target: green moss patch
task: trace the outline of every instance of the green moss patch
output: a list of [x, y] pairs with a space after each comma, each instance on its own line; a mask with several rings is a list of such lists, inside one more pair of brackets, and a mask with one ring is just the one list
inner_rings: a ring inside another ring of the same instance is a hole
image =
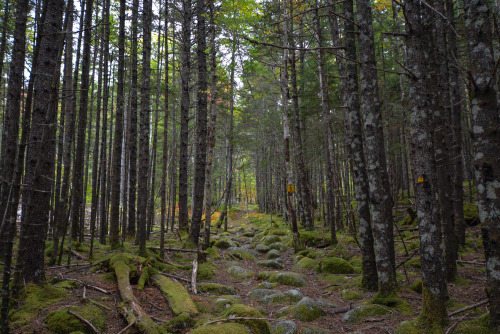
[[17, 311], [11, 312], [9, 321], [11, 329], [15, 329], [20, 328], [28, 324], [35, 318], [49, 305], [63, 300], [66, 296], [65, 288], [57, 288], [47, 284], [40, 286], [31, 284], [26, 286], [23, 293], [21, 306]]
[[312, 259], [308, 257], [304, 257], [299, 261], [297, 263], [294, 267], [294, 269], [299, 270], [316, 270], [316, 269], [318, 265], [315, 260]]
[[214, 333], [221, 334], [248, 334], [248, 328], [243, 325], [236, 323], [220, 323], [218, 324], [213, 324], [205, 326], [199, 327], [192, 331], [191, 334], [216, 334]]
[[199, 280], [208, 280], [213, 279], [216, 275], [217, 266], [212, 262], [203, 262], [205, 263], [200, 263], [198, 267], [197, 278]]
[[307, 283], [307, 279], [304, 275], [296, 273], [290, 272], [277, 272], [277, 273], [270, 276], [267, 280], [272, 283], [278, 283], [282, 285], [292, 286], [297, 287], [303, 287], [308, 285]]
[[489, 327], [490, 318], [489, 313], [479, 318], [475, 319], [469, 321], [461, 322], [452, 333], [461, 334], [491, 334], [495, 333]]
[[319, 272], [325, 273], [336, 274], [350, 274], [355, 273], [355, 268], [348, 262], [340, 258], [334, 257], [328, 257], [320, 260], [318, 268]]
[[[89, 334], [94, 332], [76, 317], [68, 313], [68, 309], [66, 308], [49, 313], [45, 320], [47, 327], [52, 333], [65, 334], [77, 331]], [[73, 312], [76, 313], [91, 323], [102, 332], [106, 329], [107, 319], [107, 314], [97, 307], [91, 304], [81, 306], [68, 308]]]
[[317, 302], [308, 297], [304, 297], [295, 307], [293, 313], [294, 318], [302, 321], [309, 322], [313, 321], [322, 316], [326, 315], [326, 312], [319, 306]]
[[169, 332], [178, 333], [185, 332], [186, 329], [191, 328], [195, 325], [195, 322], [193, 318], [187, 313], [182, 313], [177, 316], [169, 321], [165, 324], [165, 328]]
[[154, 274], [151, 278], [155, 285], [157, 285], [160, 290], [167, 301], [174, 314], [179, 315], [177, 314], [187, 313], [193, 315], [198, 314], [198, 311], [194, 303], [189, 294], [183, 286], [183, 285], [168, 278], [159, 274]]
[[422, 290], [423, 284], [422, 278], [418, 278], [413, 284], [411, 284], [409, 288], [415, 292], [422, 294]]
[[236, 294], [236, 292], [234, 288], [229, 286], [224, 285], [215, 283], [202, 283], [198, 285], [198, 289], [200, 292], [218, 295], [232, 295]]
[[355, 308], [349, 311], [342, 317], [342, 321], [352, 324], [360, 321], [370, 317], [374, 317], [384, 315], [388, 313], [387, 309], [378, 305], [363, 305]]
[[[262, 318], [262, 314], [256, 309], [250, 306], [245, 305], [241, 304], [235, 304], [230, 306], [227, 310], [223, 312], [222, 316], [226, 318], [237, 317], [243, 317]], [[253, 333], [267, 334], [271, 334], [271, 330], [269, 324], [264, 320], [238, 320], [238, 324], [239, 323], [246, 326], [251, 329]]]
[[355, 291], [349, 290], [342, 290], [341, 294], [341, 298], [345, 301], [359, 300], [363, 298], [361, 294]]
[[222, 258], [215, 247], [210, 247], [206, 249], [207, 254], [208, 258], [213, 259], [217, 259]]

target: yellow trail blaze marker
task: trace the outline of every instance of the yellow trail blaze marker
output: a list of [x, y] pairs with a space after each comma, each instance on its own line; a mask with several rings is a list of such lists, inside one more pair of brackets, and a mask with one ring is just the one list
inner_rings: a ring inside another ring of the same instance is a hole
[[424, 178], [422, 177], [418, 177], [417, 179], [417, 183], [423, 183], [424, 182]]
[[295, 186], [293, 185], [287, 185], [287, 192], [290, 193], [294, 193], [295, 191]]

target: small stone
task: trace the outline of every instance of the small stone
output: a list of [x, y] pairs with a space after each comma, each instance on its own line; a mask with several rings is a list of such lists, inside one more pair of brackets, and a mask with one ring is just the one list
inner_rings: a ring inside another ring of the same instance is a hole
[[268, 281], [272, 283], [272, 282], [276, 282], [283, 285], [299, 287], [303, 287], [308, 285], [305, 276], [297, 273], [289, 272], [280, 272], [270, 277], [269, 277]]
[[260, 266], [275, 269], [282, 269], [283, 267], [282, 265], [275, 260], [262, 260], [264, 261], [259, 261], [256, 263]]
[[308, 322], [313, 321], [322, 316], [326, 315], [326, 312], [312, 299], [308, 297], [304, 297], [295, 307], [293, 313], [294, 318], [299, 319], [297, 320]]
[[268, 289], [254, 289], [248, 293], [248, 297], [251, 299], [261, 299], [267, 296], [278, 294], [276, 290]]
[[280, 251], [279, 251], [275, 249], [272, 249], [268, 251], [265, 257], [267, 258], [265, 259], [275, 259], [280, 257]]
[[273, 326], [273, 333], [276, 334], [294, 334], [298, 333], [298, 326], [294, 322], [289, 320], [284, 320], [286, 321], [281, 321], [277, 323]]
[[232, 266], [227, 269], [227, 270], [230, 275], [235, 278], [242, 279], [252, 278], [255, 274], [254, 272], [248, 269], [238, 266]]

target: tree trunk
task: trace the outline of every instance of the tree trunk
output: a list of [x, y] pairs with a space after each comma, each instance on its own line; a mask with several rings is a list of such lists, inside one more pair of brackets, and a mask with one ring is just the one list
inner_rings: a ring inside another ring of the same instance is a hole
[[490, 18], [491, 12], [488, 8], [488, 2], [483, 0], [468, 0], [464, 2], [466, 15], [465, 19], [468, 39], [469, 59], [472, 66], [469, 72], [471, 83], [470, 95], [472, 108], [472, 127], [474, 162], [478, 199], [479, 215], [482, 226], [488, 281], [488, 288], [487, 292], [490, 304], [490, 325], [495, 332], [500, 330], [500, 173], [500, 155], [499, 116], [497, 94], [494, 83], [495, 60], [493, 54], [493, 50]]
[[203, 212], [203, 207], [205, 180], [205, 176], [207, 152], [207, 75], [207, 62], [205, 50], [206, 48], [206, 36], [205, 17], [206, 9], [204, 4], [204, 0], [197, 0], [196, 5], [197, 27], [197, 54], [198, 74], [197, 97], [196, 137], [195, 156], [195, 164], [192, 209], [192, 217], [189, 238], [192, 243], [198, 246], [201, 226], [201, 220]]
[[357, 22], [359, 30], [359, 45], [361, 88], [361, 106], [365, 119], [364, 128], [367, 168], [374, 237], [375, 257], [378, 275], [379, 293], [391, 295], [395, 292], [396, 285], [395, 272], [395, 261], [393, 231], [392, 202], [387, 171], [383, 134], [383, 129], [379, 96], [373, 33], [371, 6], [369, 0], [357, 0]]

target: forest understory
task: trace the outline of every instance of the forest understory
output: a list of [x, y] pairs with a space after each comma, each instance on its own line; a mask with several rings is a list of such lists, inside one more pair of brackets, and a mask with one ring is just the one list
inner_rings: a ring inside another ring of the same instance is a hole
[[[361, 258], [358, 245], [350, 230], [339, 231], [337, 235], [339, 242], [332, 246], [328, 231], [318, 225], [314, 231], [300, 230], [301, 240], [306, 248], [295, 255], [290, 229], [279, 216], [259, 213], [254, 209], [241, 205], [231, 210], [229, 216], [230, 225], [226, 233], [221, 228], [211, 239], [211, 247], [204, 252], [182, 249], [187, 236], [173, 232], [167, 232], [164, 260], [159, 255], [158, 231], [153, 231], [148, 245], [147, 258], [137, 256], [137, 248], [132, 241], [125, 241], [122, 250], [112, 251], [105, 245], [96, 245], [92, 262], [87, 259], [90, 244], [86, 241], [73, 246], [71, 265], [48, 266], [46, 272], [48, 282], [45, 286], [28, 285], [16, 309], [12, 308], [10, 317], [12, 333], [246, 333], [393, 333], [403, 321], [414, 319], [419, 315], [422, 303], [422, 288], [417, 224], [406, 213], [407, 206], [399, 205], [395, 211], [397, 226], [395, 233], [398, 297], [385, 300], [377, 299], [374, 292], [364, 291], [361, 287]], [[460, 250], [457, 280], [448, 284], [449, 298], [447, 304], [450, 321], [444, 333], [489, 333], [486, 288], [487, 282], [480, 229], [477, 223], [477, 207], [466, 203], [467, 238], [466, 247]], [[130, 279], [132, 300], [124, 301], [124, 288], [118, 262], [124, 263]], [[48, 241], [46, 252], [48, 262], [52, 244]], [[193, 264], [197, 266], [195, 286], [193, 284]], [[63, 260], [65, 264], [68, 253], [67, 248]], [[399, 329], [398, 333], [410, 333]]]

